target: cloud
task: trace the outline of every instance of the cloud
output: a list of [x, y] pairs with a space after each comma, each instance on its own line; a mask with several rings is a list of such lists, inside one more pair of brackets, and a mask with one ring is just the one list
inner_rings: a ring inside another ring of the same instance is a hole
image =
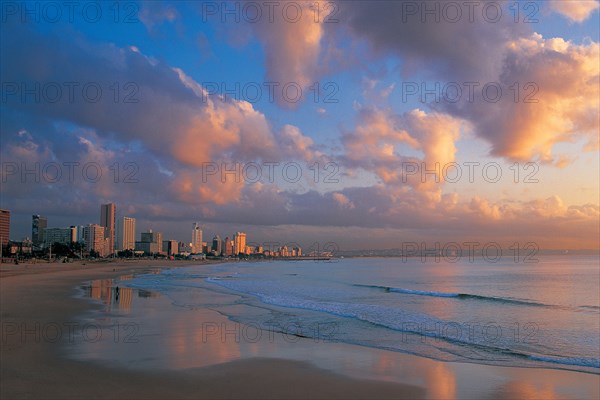
[[[403, 241], [424, 240], [428, 242], [439, 241], [491, 241], [502, 243], [535, 242], [541, 247], [591, 248], [598, 245], [600, 206], [591, 204], [568, 205], [558, 196], [525, 201], [493, 201], [477, 196], [471, 197], [453, 193], [438, 196], [436, 201], [425, 202], [422, 191], [394, 184], [349, 188], [322, 193], [311, 190], [304, 193], [283, 190], [275, 184], [241, 184], [232, 179], [221, 181], [220, 174], [209, 176], [205, 183], [200, 169], [191, 167], [183, 168], [165, 159], [165, 169], [173, 170], [172, 176], [164, 173], [154, 159], [142, 150], [137, 150], [98, 136], [89, 129], [63, 130], [60, 126], [49, 136], [63, 140], [47, 140], [38, 134], [9, 129], [3, 125], [2, 160], [31, 166], [37, 161], [43, 166], [49, 163], [78, 162], [80, 166], [94, 162], [103, 168], [102, 178], [95, 182], [81, 178], [81, 167], [76, 168], [75, 181], [69, 181], [63, 167], [63, 179], [53, 183], [46, 180], [36, 183], [31, 176], [24, 183], [18, 175], [2, 176], [2, 204], [17, 213], [39, 213], [51, 215], [54, 227], [63, 215], [71, 223], [95, 222], [98, 208], [100, 201], [116, 201], [123, 215], [130, 215], [145, 221], [152, 221], [155, 229], [164, 222], [169, 224], [187, 222], [196, 217], [213, 224], [252, 225], [252, 231], [260, 231], [260, 227], [297, 226], [309, 238], [319, 232], [324, 232], [322, 227], [339, 227], [335, 237], [322, 238], [341, 242], [354, 240], [358, 227], [369, 237], [360, 243], [367, 247], [391, 247]], [[136, 183], [124, 182], [127, 161], [137, 164]], [[115, 183], [114, 165], [119, 165], [120, 177]], [[373, 232], [388, 232], [375, 240]], [[416, 115], [422, 121], [430, 116]]]
[[243, 45], [248, 44], [249, 38], [255, 35], [263, 47], [265, 57], [266, 81], [276, 84], [274, 92], [276, 103], [285, 108], [294, 109], [311, 96], [311, 87], [317, 82], [325, 67], [323, 61], [328, 55], [328, 51], [323, 48], [323, 40], [325, 35], [324, 18], [317, 18], [314, 10], [318, 3], [321, 10], [328, 3], [320, 0], [315, 2], [304, 1], [283, 3], [273, 3], [268, 6], [261, 3], [258, 7], [261, 11], [261, 17], [253, 22], [254, 14], [247, 15], [240, 11], [244, 17], [239, 22], [232, 18], [223, 20], [218, 18], [213, 21], [217, 24], [217, 29], [222, 30], [230, 37], [230, 41]]
[[[585, 149], [598, 149], [598, 128], [599, 96], [598, 43], [576, 44], [557, 38], [546, 39], [531, 31], [531, 27], [505, 18], [496, 23], [489, 22], [478, 11], [472, 23], [465, 12], [458, 22], [451, 22], [446, 18], [436, 21], [434, 15], [425, 15], [417, 10], [415, 14], [408, 11], [407, 3], [383, 1], [375, 5], [367, 2], [340, 2], [345, 22], [350, 27], [356, 41], [367, 41], [372, 57], [396, 56], [401, 62], [404, 80], [414, 77], [427, 80], [432, 88], [436, 82], [442, 86], [449, 82], [476, 82], [475, 99], [469, 99], [466, 88], [458, 102], [426, 103], [422, 106], [471, 122], [474, 134], [491, 143], [491, 154], [513, 160], [538, 160], [564, 166], [566, 158], [564, 154], [554, 154], [554, 146], [559, 143], [572, 143], [582, 139], [588, 140]], [[484, 97], [484, 88], [488, 83], [503, 90], [499, 101]], [[577, 3], [572, 10], [590, 9], [590, 3]], [[479, 2], [480, 11], [490, 6], [498, 6], [496, 2]], [[383, 158], [391, 146], [377, 148]], [[411, 7], [423, 8], [425, 3], [410, 2]], [[562, 8], [571, 7], [571, 2], [559, 2]], [[435, 2], [431, 8], [442, 7], [442, 2]], [[519, 94], [515, 93], [517, 83]]]
[[[464, 196], [454, 193], [441, 196], [440, 201], [432, 205], [423, 204], [422, 195], [416, 191], [396, 191], [391, 186], [375, 185], [369, 187], [344, 189], [340, 191], [322, 194], [312, 191], [301, 194], [286, 192], [277, 192], [274, 187], [264, 186], [257, 190], [245, 187], [241, 205], [226, 204], [215, 208], [214, 220], [235, 223], [241, 221], [258, 226], [281, 226], [284, 220], [286, 225], [329, 227], [342, 227], [335, 240], [352, 240], [358, 230], [367, 228], [367, 232], [379, 229], [388, 230], [388, 237], [382, 237], [379, 242], [366, 237], [362, 240], [364, 247], [394, 247], [394, 242], [423, 240], [429, 243], [436, 241], [463, 241], [496, 242], [506, 247], [517, 241], [522, 245], [532, 241], [542, 247], [593, 248], [598, 246], [600, 206], [589, 204], [569, 207], [557, 196], [529, 201], [493, 201], [476, 196]], [[550, 230], [554, 235], [547, 235]]]
[[545, 39], [539, 34], [507, 43], [502, 73], [498, 81], [504, 92], [498, 102], [485, 101], [480, 91], [475, 101], [470, 104], [444, 104], [442, 108], [451, 114], [470, 120], [474, 126], [477, 134], [492, 144], [491, 154], [519, 161], [537, 160], [563, 166], [567, 160], [564, 154], [555, 155], [552, 148], [559, 143], [572, 143], [581, 139], [587, 140], [587, 149], [597, 150], [599, 125], [598, 114], [600, 107], [600, 79], [598, 65], [600, 45], [596, 43], [577, 45], [559, 38]]
[[278, 136], [278, 144], [284, 158], [291, 159], [298, 159], [308, 161], [315, 160], [323, 155], [315, 148], [313, 140], [308, 136], [303, 135], [298, 127], [291, 125], [284, 125]]
[[281, 105], [288, 108], [293, 108], [298, 104], [293, 100], [297, 97], [293, 88], [289, 88], [289, 96], [282, 95], [284, 85], [297, 84], [302, 90], [303, 98], [307, 98], [309, 87], [314, 83], [317, 76], [323, 31], [322, 24], [314, 21], [313, 13], [310, 9], [312, 3], [304, 2], [296, 2], [294, 6], [300, 9], [298, 21], [293, 11], [289, 11], [290, 18], [284, 18], [279, 14], [270, 22], [265, 18], [255, 26], [258, 37], [265, 48], [266, 73], [269, 80], [279, 84], [276, 91], [276, 101]]
[[[230, 203], [238, 204], [241, 197], [241, 193], [245, 183], [242, 179], [235, 179], [232, 174], [224, 178], [220, 170], [216, 174], [208, 173], [208, 169], [180, 169], [165, 189], [183, 204], [193, 205], [197, 206], [202, 205], [213, 204], [220, 205]], [[234, 166], [229, 166], [229, 169], [234, 170]], [[222, 165], [214, 164], [220, 169]]]
[[[439, 186], [434, 179], [422, 179], [420, 171], [425, 169], [435, 171], [454, 161], [456, 151], [455, 142], [458, 140], [463, 122], [447, 114], [426, 112], [416, 109], [403, 114], [394, 114], [390, 109], [368, 108], [364, 107], [359, 110], [357, 126], [354, 130], [343, 135], [342, 140], [345, 151], [344, 161], [349, 168], [360, 168], [375, 173], [386, 185], [408, 185], [420, 191], [437, 191]], [[417, 165], [417, 169], [413, 174], [412, 165]], [[408, 163], [411, 169], [409, 172]]]
[[[587, 138], [586, 150], [597, 149], [597, 120], [594, 116], [598, 111], [597, 56], [598, 44], [576, 45], [557, 39], [545, 39], [531, 32], [531, 26], [503, 18], [497, 22], [484, 18], [484, 11], [497, 6], [493, 1], [478, 3], [473, 22], [469, 20], [469, 13], [461, 6], [462, 17], [456, 22], [443, 18], [437, 22], [432, 14], [424, 17], [421, 12], [410, 13], [405, 3], [385, 1], [375, 5], [368, 2], [338, 2], [340, 24], [320, 24], [311, 19], [314, 15], [303, 2], [303, 18], [295, 24], [276, 17], [273, 23], [264, 19], [253, 26], [266, 49], [267, 76], [279, 81], [309, 82], [319, 75], [317, 66], [324, 56], [323, 44], [336, 39], [337, 50], [344, 45], [336, 32], [349, 28], [355, 42], [368, 42], [372, 56], [397, 55], [400, 59], [404, 77], [417, 75], [441, 82], [478, 82], [475, 101], [469, 103], [464, 100], [455, 104], [430, 104], [424, 105], [472, 124], [474, 133], [491, 144], [491, 154], [515, 160], [538, 160], [564, 166], [567, 158], [564, 154], [555, 155], [552, 150], [557, 143], [574, 142], [583, 137]], [[363, 80], [367, 100], [379, 105], [386, 100], [393, 89], [393, 84], [375, 93], [376, 80]], [[503, 90], [501, 101], [492, 104], [481, 96], [485, 83], [499, 83]], [[380, 144], [375, 150], [385, 159], [393, 146]], [[515, 81], [519, 83], [518, 95], [513, 93]], [[528, 97], [541, 100], [537, 103], [527, 103]], [[415, 2], [412, 6], [423, 7], [422, 3]], [[577, 2], [575, 8], [583, 6]]]
[[567, 1], [559, 0], [551, 0], [548, 4], [551, 10], [564, 16], [571, 20], [571, 21], [580, 23], [584, 21], [595, 11], [599, 9], [600, 3], [598, 0], [571, 0]]
[[[496, 74], [502, 55], [493, 44], [506, 42], [519, 36], [529, 30], [524, 25], [512, 23], [505, 18], [497, 22], [490, 22], [483, 18], [483, 9], [490, 6], [498, 7], [496, 2], [479, 2], [472, 21], [469, 17], [469, 10], [464, 6], [459, 5], [461, 18], [454, 22], [451, 17], [436, 19], [436, 15], [423, 15], [424, 2], [408, 2], [382, 1], [375, 3], [364, 1], [355, 1], [349, 2], [339, 1], [343, 23], [348, 25], [357, 40], [367, 40], [374, 54], [382, 56], [392, 54], [401, 55], [403, 71], [406, 77], [419, 71], [431, 77], [450, 76], [462, 80], [469, 79], [482, 79]], [[441, 9], [443, 2], [435, 2], [431, 6], [438, 10], [437, 15], [446, 15]]]
[[354, 204], [348, 199], [348, 197], [341, 193], [337, 192], [333, 193], [332, 192], [332, 197], [339, 205], [342, 208], [352, 209], [355, 208]]
[[168, 185], [169, 177], [160, 171], [154, 160], [147, 157], [143, 152], [135, 151], [112, 141], [100, 138], [90, 129], [66, 127], [60, 123], [53, 128], [48, 126], [43, 134], [19, 131], [4, 123], [2, 127], [2, 147], [0, 154], [3, 164], [1, 171], [3, 206], [17, 212], [34, 213], [43, 213], [78, 216], [88, 214], [96, 214], [98, 204], [103, 201], [119, 201], [123, 204], [140, 205], [142, 199], [155, 203], [168, 202], [168, 194], [156, 188], [164, 188]]
[[[275, 131], [265, 116], [248, 102], [227, 99], [210, 94], [181, 69], [174, 68], [143, 54], [136, 48], [119, 48], [110, 44], [92, 44], [79, 37], [51, 35], [42, 35], [25, 24], [15, 26], [16, 40], [3, 42], [1, 73], [6, 82], [26, 85], [31, 88], [39, 87], [38, 96], [45, 96], [45, 87], [60, 87], [65, 82], [75, 82], [74, 98], [70, 99], [64, 86], [57, 102], [42, 98], [37, 102], [33, 95], [24, 100], [18, 93], [7, 97], [3, 106], [19, 119], [13, 122], [18, 129], [31, 127], [31, 120], [38, 124], [37, 137], [58, 143], [66, 138], [50, 137], [52, 133], [47, 128], [58, 120], [91, 131], [100, 138], [115, 140], [121, 143], [140, 145], [176, 173], [181, 170], [183, 183], [189, 181], [193, 169], [210, 162], [244, 163], [260, 160], [275, 162], [283, 160], [311, 160], [319, 156], [311, 139], [303, 135], [299, 128], [289, 125]], [[201, 186], [193, 191], [198, 196], [198, 201], [238, 201], [239, 190], [224, 184], [216, 184], [209, 190]], [[81, 88], [87, 86], [100, 90], [99, 100], [87, 98]], [[183, 184], [172, 186], [176, 188], [188, 187]]]
[[386, 102], [393, 91], [395, 87], [395, 82], [383, 88], [377, 88], [380, 82], [375, 79], [370, 79], [363, 76], [362, 84], [363, 90], [362, 97], [368, 101], [372, 104], [380, 104]]
[[177, 8], [172, 5], [161, 2], [141, 2], [141, 8], [137, 14], [140, 20], [146, 27], [149, 32], [152, 32], [156, 27], [166, 23], [164, 22], [172, 23], [181, 17]]

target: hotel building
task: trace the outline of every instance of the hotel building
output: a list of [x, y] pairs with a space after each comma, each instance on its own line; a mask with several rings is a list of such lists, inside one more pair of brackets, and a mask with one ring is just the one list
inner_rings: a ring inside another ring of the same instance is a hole
[[191, 245], [192, 249], [191, 252], [194, 253], [201, 253], [203, 252], [202, 243], [202, 231], [198, 223], [194, 223], [194, 224], [192, 232], [192, 238]]
[[3, 249], [8, 243], [10, 235], [10, 210], [0, 209], [0, 245]]
[[117, 226], [116, 245], [116, 250], [135, 250], [136, 223], [136, 219], [129, 217], [123, 217], [118, 220]]
[[108, 239], [108, 246], [107, 250], [106, 250], [108, 254], [113, 254], [115, 249], [116, 208], [116, 205], [113, 203], [110, 203], [101, 205], [101, 212], [100, 225], [105, 228], [104, 233], [105, 237]]
[[103, 226], [96, 224], [90, 224], [85, 226], [83, 230], [83, 236], [85, 243], [85, 248], [88, 252], [93, 250], [99, 253], [102, 258], [108, 254], [107, 249], [107, 244], [108, 242], [105, 237], [105, 229]]
[[44, 237], [44, 232], [47, 227], [47, 218], [39, 215], [32, 215], [32, 242], [34, 247], [39, 248], [43, 246], [45, 242]]
[[245, 253], [246, 251], [246, 233], [241, 232], [237, 232], [234, 236], [234, 254], [237, 255], [241, 253]]

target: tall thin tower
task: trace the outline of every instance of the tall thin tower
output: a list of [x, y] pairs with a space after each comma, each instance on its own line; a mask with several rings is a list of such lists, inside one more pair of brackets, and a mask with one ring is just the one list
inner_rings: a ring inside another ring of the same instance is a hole
[[124, 216], [119, 219], [117, 223], [116, 242], [116, 250], [134, 250], [135, 246], [136, 219], [131, 217]]
[[104, 237], [108, 239], [108, 247], [106, 250], [107, 254], [110, 255], [114, 254], [115, 248], [115, 238], [116, 216], [116, 205], [113, 203], [110, 203], [101, 205], [101, 214], [100, 225], [104, 227]]
[[32, 240], [33, 244], [36, 248], [40, 248], [44, 246], [45, 240], [45, 230], [47, 227], [47, 218], [39, 215], [32, 215]]
[[246, 253], [246, 233], [242, 232], [236, 232], [234, 236], [234, 251], [235, 255], [237, 255], [241, 253]]
[[193, 225], [192, 238], [191, 245], [192, 249], [192, 253], [202, 253], [202, 232], [201, 228], [198, 223], [194, 223]]

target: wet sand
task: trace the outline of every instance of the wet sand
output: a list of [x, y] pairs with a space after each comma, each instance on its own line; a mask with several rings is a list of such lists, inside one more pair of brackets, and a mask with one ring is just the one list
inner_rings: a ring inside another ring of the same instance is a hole
[[86, 299], [74, 297], [74, 288], [85, 281], [117, 277], [124, 274], [169, 266], [196, 265], [200, 263], [157, 260], [142, 260], [133, 262], [48, 264], [43, 262], [32, 265], [0, 264], [0, 313], [2, 328], [0, 359], [0, 399], [36, 398], [55, 399], [120, 399], [232, 398], [247, 399], [262, 398], [317, 399], [424, 398], [425, 389], [414, 386], [382, 381], [357, 379], [317, 368], [306, 362], [268, 358], [247, 358], [210, 366], [173, 371], [165, 370], [145, 371], [70, 359], [64, 355], [64, 343], [70, 339], [68, 334], [54, 335], [53, 327], [64, 327], [76, 321], [76, 317], [96, 306]]

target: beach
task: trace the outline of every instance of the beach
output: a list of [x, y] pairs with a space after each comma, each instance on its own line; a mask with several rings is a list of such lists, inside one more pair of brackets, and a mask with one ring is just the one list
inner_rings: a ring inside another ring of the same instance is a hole
[[[36, 339], [34, 334], [25, 337], [25, 341], [18, 335], [5, 335], [2, 342], [0, 379], [2, 399], [40, 398], [53, 399], [117, 399], [236, 398], [243, 399], [266, 398], [342, 398], [418, 398], [423, 396], [423, 389], [406, 385], [353, 379], [318, 369], [304, 363], [278, 359], [248, 359], [187, 371], [151, 373], [147, 371], [141, 372], [103, 366], [66, 359], [61, 353], [59, 344]], [[73, 288], [85, 280], [116, 277], [122, 274], [168, 265], [181, 265], [185, 263], [174, 263], [139, 261], [139, 262], [96, 264], [44, 264], [12, 266], [3, 263], [0, 279], [1, 313], [2, 324], [25, 324], [29, 327], [68, 323], [75, 315], [95, 306], [87, 300], [73, 298]]]
[[[141, 343], [142, 352], [162, 342], [169, 351], [182, 354], [168, 355], [180, 365], [162, 365], [160, 360], [141, 361], [136, 365], [127, 365], [101, 348], [102, 358], [97, 361], [75, 358], [67, 352], [70, 338], [64, 327], [77, 324], [72, 334], [78, 335], [82, 316], [96, 315], [105, 309], [104, 304], [76, 295], [82, 284], [101, 279], [116, 279], [120, 276], [160, 271], [165, 267], [185, 267], [199, 262], [153, 261], [141, 260], [133, 262], [14, 265], [2, 264], [0, 270], [0, 307], [2, 323], [1, 382], [0, 397], [4, 399], [31, 398], [146, 398], [283, 398], [314, 399], [337, 398], [341, 399], [456, 398], [501, 398], [512, 399], [593, 398], [598, 396], [599, 375], [554, 369], [520, 368], [437, 361], [422, 357], [343, 343], [316, 342], [309, 339], [261, 341], [249, 343], [230, 340], [216, 340], [175, 345], [164, 343], [167, 339], [160, 336], [148, 337], [146, 343]], [[224, 316], [209, 309], [193, 310], [203, 320], [219, 325], [231, 322]], [[207, 360], [203, 363], [189, 358], [200, 347]], [[132, 345], [119, 344], [142, 360], [144, 355]], [[304, 360], [297, 353], [314, 355], [314, 359]], [[194, 269], [201, 271], [215, 265], [207, 263]], [[57, 326], [63, 327], [59, 338], [52, 329]]]

